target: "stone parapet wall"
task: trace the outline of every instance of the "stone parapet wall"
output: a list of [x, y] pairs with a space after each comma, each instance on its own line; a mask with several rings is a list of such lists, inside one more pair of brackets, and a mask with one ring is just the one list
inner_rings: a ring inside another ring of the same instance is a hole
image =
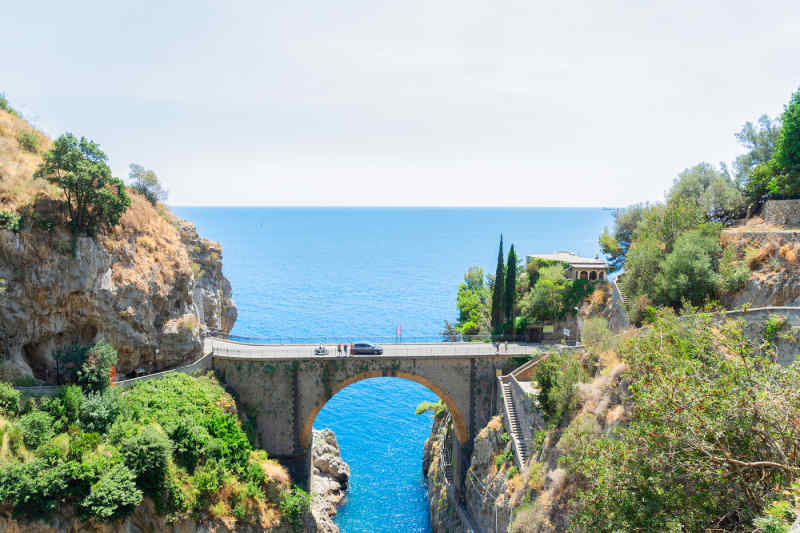
[[764, 220], [772, 224], [788, 226], [800, 226], [800, 199], [792, 200], [768, 200], [765, 204], [763, 212], [763, 216]]

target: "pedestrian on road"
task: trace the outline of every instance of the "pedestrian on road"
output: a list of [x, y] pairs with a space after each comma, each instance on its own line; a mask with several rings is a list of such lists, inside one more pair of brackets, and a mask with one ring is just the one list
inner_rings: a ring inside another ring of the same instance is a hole
[[496, 353], [499, 354], [500, 352], [500, 342], [498, 341], [495, 345], [496, 349]]
[[508, 341], [506, 340], [504, 344], [505, 351], [507, 354], [508, 350]]
[[342, 354], [342, 346], [341, 344], [337, 344], [337, 356]]

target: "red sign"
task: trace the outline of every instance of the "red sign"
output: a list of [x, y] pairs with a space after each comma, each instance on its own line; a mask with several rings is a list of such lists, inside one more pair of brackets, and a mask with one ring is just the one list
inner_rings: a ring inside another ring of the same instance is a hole
[[402, 326], [398, 325], [396, 328], [396, 336], [400, 336], [402, 333]]

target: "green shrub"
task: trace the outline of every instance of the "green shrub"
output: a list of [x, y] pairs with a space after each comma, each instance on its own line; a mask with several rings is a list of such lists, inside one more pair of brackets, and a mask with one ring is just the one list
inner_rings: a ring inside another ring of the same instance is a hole
[[21, 393], [9, 384], [0, 381], [0, 412], [4, 414], [14, 416], [19, 413], [20, 405]]
[[20, 131], [17, 136], [17, 140], [19, 144], [22, 149], [32, 153], [38, 153], [40, 145], [38, 136], [34, 132], [30, 131]]
[[539, 384], [538, 400], [546, 416], [547, 422], [555, 426], [560, 421], [563, 415], [575, 407], [577, 401], [574, 386], [586, 380], [587, 375], [580, 361], [576, 355], [568, 353], [560, 353], [554, 352], [548, 358], [537, 365], [534, 379]]
[[89, 349], [86, 355], [86, 360], [78, 372], [77, 381], [86, 392], [95, 392], [102, 391], [109, 387], [110, 383], [110, 372], [112, 368], [117, 362], [117, 351], [103, 340], [101, 340]]
[[20, 117], [17, 111], [10, 107], [5, 93], [0, 93], [0, 110], [6, 111], [14, 116]]
[[203, 465], [197, 468], [194, 473], [192, 480], [197, 493], [196, 505], [201, 509], [205, 509], [210, 505], [212, 498], [221, 487], [226, 476], [226, 472], [223, 464], [215, 459], [211, 459]]
[[434, 415], [434, 417], [438, 419], [446, 415], [448, 409], [444, 402], [440, 400], [436, 402], [423, 401], [415, 408], [415, 414], [420, 415], [424, 413], [430, 413]]
[[170, 441], [160, 428], [156, 426], [148, 426], [121, 442], [120, 450], [126, 465], [135, 475], [137, 484], [146, 494], [154, 495], [160, 492], [164, 487], [169, 462], [172, 452], [172, 445]]
[[80, 407], [79, 416], [80, 425], [83, 431], [104, 434], [111, 426], [118, 416], [120, 412], [119, 397], [115, 390], [108, 390], [102, 393], [93, 393], [87, 394]]
[[291, 525], [295, 530], [299, 531], [302, 525], [302, 517], [309, 506], [309, 498], [307, 493], [298, 487], [294, 487], [291, 491], [284, 491], [281, 496], [279, 507], [283, 516], [287, 523]]
[[207, 429], [203, 426], [198, 424], [190, 419], [182, 419], [171, 436], [175, 446], [174, 451], [176, 459], [179, 463], [186, 467], [189, 472], [193, 472], [197, 465], [200, 461], [213, 456], [211, 442], [213, 440]]
[[33, 449], [37, 448], [43, 443], [53, 437], [54, 433], [54, 420], [48, 413], [41, 411], [35, 410], [21, 417], [17, 423], [22, 431], [23, 441], [28, 448]]
[[234, 468], [241, 469], [245, 468], [248, 460], [251, 449], [250, 443], [237, 418], [228, 413], [218, 410], [208, 414], [204, 418], [204, 424], [208, 429], [209, 433], [218, 440], [221, 447], [221, 454], [222, 458], [229, 467]]
[[614, 348], [614, 341], [613, 336], [608, 327], [606, 318], [599, 316], [595, 316], [587, 319], [583, 322], [581, 333], [581, 339], [584, 345], [592, 349], [602, 351], [606, 351]]
[[73, 460], [81, 460], [84, 455], [95, 451], [102, 441], [102, 437], [97, 433], [86, 433], [82, 432], [70, 440], [69, 447], [68, 457]]
[[17, 233], [21, 230], [21, 217], [13, 212], [5, 210], [0, 210], [0, 229], [3, 229]]
[[64, 414], [68, 425], [78, 421], [82, 404], [84, 400], [84, 396], [80, 387], [76, 385], [69, 385], [62, 388], [60, 392], [60, 398], [64, 406]]
[[142, 493], [136, 486], [133, 473], [124, 465], [116, 464], [101, 477], [91, 488], [90, 492], [80, 503], [80, 508], [85, 514], [107, 520], [123, 517], [131, 513], [142, 501]]

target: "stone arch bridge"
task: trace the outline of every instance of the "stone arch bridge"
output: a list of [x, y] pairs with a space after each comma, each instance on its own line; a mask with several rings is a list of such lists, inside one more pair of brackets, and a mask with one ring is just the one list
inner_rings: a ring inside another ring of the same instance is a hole
[[271, 455], [289, 466], [296, 481], [304, 484], [308, 481], [312, 427], [317, 414], [331, 397], [350, 384], [373, 377], [397, 377], [417, 382], [434, 392], [448, 407], [452, 415], [455, 436], [452, 453], [454, 478], [460, 486], [472, 448], [473, 438], [502, 407], [499, 397], [497, 376], [508, 371], [514, 358], [531, 354], [534, 349], [533, 345], [510, 344], [498, 346], [487, 343], [452, 343], [384, 345], [384, 355], [359, 355], [337, 356], [333, 348], [327, 356], [313, 355], [314, 345], [252, 345], [214, 339], [211, 343], [214, 369], [237, 395], [250, 417], [254, 417], [261, 446]]

